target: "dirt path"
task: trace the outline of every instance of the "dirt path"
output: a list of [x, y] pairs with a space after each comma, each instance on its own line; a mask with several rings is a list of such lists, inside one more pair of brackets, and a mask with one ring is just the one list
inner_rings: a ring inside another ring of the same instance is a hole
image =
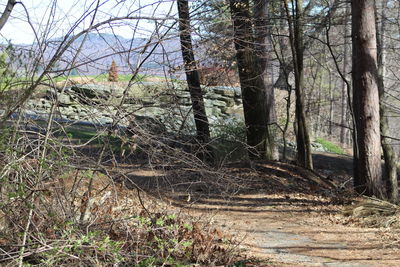
[[384, 266], [400, 266], [400, 251], [399, 246], [390, 246], [391, 241], [384, 238], [387, 233], [385, 229], [363, 228], [339, 223], [340, 216], [336, 215], [340, 207], [328, 203], [326, 199], [296, 194], [281, 195], [261, 194], [253, 194], [249, 195], [240, 195], [226, 202], [210, 198], [193, 205], [189, 208], [193, 215], [209, 216], [212, 212], [216, 223], [239, 240], [249, 255], [270, 260], [269, 266], [329, 266], [333, 267]]
[[[176, 168], [163, 174], [152, 171], [146, 173], [142, 170], [130, 171], [129, 178], [136, 184], [153, 192], [156, 187], [158, 196], [162, 195], [175, 205], [195, 216], [203, 218], [212, 218], [217, 226], [240, 242], [248, 255], [264, 259], [269, 263], [260, 266], [318, 266], [341, 267], [376, 266], [400, 266], [400, 231], [396, 230], [360, 227], [355, 219], [341, 215], [341, 211], [344, 207], [341, 195], [336, 198], [326, 192], [331, 190], [332, 183], [337, 186], [349, 181], [349, 174], [351, 170], [351, 158], [337, 155], [318, 154], [316, 166], [330, 175], [329, 182], [321, 176], [289, 164], [272, 162], [257, 162], [253, 164], [237, 163], [220, 170], [214, 177], [212, 173], [201, 173], [192, 170], [187, 171]], [[229, 191], [231, 187], [237, 189]], [[347, 185], [351, 188], [351, 182]]]

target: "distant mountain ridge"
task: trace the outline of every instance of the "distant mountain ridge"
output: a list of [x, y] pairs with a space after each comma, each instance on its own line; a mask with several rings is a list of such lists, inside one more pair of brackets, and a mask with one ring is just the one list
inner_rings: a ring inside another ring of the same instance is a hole
[[[132, 73], [138, 65], [138, 62], [146, 58], [146, 62], [141, 67], [140, 73], [147, 73], [155, 75], [161, 75], [164, 73], [163, 68], [179, 68], [182, 62], [179, 39], [175, 37], [166, 39], [159, 42], [156, 39], [150, 43], [143, 53], [144, 48], [149, 40], [145, 38], [140, 38], [128, 39], [121, 36], [105, 33], [88, 33], [85, 39], [84, 35], [79, 37], [64, 53], [52, 69], [56, 72], [70, 68], [73, 60], [75, 59], [78, 49], [81, 49], [75, 61], [75, 67], [72, 74], [87, 75], [97, 75], [107, 73], [113, 59], [118, 67], [119, 73], [124, 74]], [[52, 57], [56, 52], [64, 39], [61, 37], [48, 41], [44, 57], [44, 62], [49, 62]], [[13, 47], [19, 51], [26, 54], [26, 60], [36, 58], [28, 55], [39, 53], [38, 44], [26, 45], [28, 44], [17, 44]], [[40, 66], [38, 71], [42, 70], [47, 63], [45, 63]]]
[[84, 40], [86, 40], [82, 47], [80, 54], [77, 61], [77, 72], [86, 75], [97, 75], [107, 72], [113, 59], [117, 63], [120, 73], [131, 73], [141, 60], [149, 56], [142, 68], [142, 71], [149, 72], [155, 74], [162, 72], [163, 67], [170, 65], [180, 65], [182, 62], [179, 43], [179, 39], [169, 39], [163, 40], [157, 46], [150, 56], [149, 53], [157, 43], [157, 39], [149, 45], [143, 54], [143, 50], [148, 40], [144, 38], [136, 38], [131, 40], [120, 36], [106, 33], [89, 33], [86, 38], [82, 36], [77, 39], [70, 50], [66, 52], [61, 61], [65, 63], [59, 67], [65, 67], [72, 60], [75, 55], [75, 51], [79, 48]]

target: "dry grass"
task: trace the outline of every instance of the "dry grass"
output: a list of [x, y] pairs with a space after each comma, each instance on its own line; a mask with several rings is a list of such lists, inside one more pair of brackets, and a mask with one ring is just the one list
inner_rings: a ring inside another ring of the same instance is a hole
[[374, 198], [363, 198], [365, 199], [356, 204], [348, 207], [343, 211], [344, 215], [353, 217], [361, 219], [362, 223], [367, 226], [379, 227], [383, 227], [400, 228], [400, 206], [386, 201]]

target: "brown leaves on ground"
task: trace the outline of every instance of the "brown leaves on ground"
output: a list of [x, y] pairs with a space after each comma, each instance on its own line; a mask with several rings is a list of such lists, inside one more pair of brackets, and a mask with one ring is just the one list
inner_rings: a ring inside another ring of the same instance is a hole
[[[301, 223], [304, 229], [319, 220], [319, 227], [327, 227], [323, 224], [345, 223], [346, 218], [332, 219], [330, 215], [337, 216], [342, 204], [353, 201], [353, 193], [347, 177], [336, 176], [331, 173], [330, 178], [288, 163], [259, 161], [255, 162], [240, 162], [228, 164], [218, 169], [204, 166], [200, 169], [183, 164], [153, 166], [149, 168], [138, 165], [123, 165], [103, 171], [68, 170], [56, 173], [51, 182], [43, 183], [40, 188], [36, 188], [37, 196], [34, 200], [35, 208], [29, 233], [29, 244], [26, 251], [27, 257], [36, 261], [49, 257], [60, 266], [72, 265], [79, 261], [89, 265], [98, 263], [107, 264], [124, 263], [128, 264], [173, 265], [179, 263], [195, 263], [207, 266], [229, 264], [240, 261], [247, 266], [263, 266], [262, 263], [238, 256], [237, 250], [239, 242], [250, 243], [245, 239], [238, 239], [236, 233], [225, 229], [223, 225], [213, 222], [213, 215], [220, 213], [223, 218], [235, 223], [248, 233], [259, 227], [282, 222]], [[21, 205], [25, 200], [21, 197], [16, 197], [6, 211], [8, 228], [0, 237], [0, 245], [9, 255], [0, 255], [0, 261], [5, 260], [11, 255], [18, 255], [18, 247], [12, 246], [21, 242], [21, 230], [25, 226], [30, 205]], [[54, 249], [54, 255], [49, 252], [50, 248]], [[187, 215], [194, 211], [194, 216]], [[65, 253], [58, 253], [61, 249]]]

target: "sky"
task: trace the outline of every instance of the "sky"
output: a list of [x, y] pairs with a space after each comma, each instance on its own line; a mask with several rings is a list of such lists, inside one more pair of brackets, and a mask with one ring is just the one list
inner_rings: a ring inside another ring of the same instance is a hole
[[[10, 18], [0, 33], [0, 38], [2, 42], [7, 40], [17, 44], [32, 44], [35, 40], [35, 34], [41, 38], [51, 39], [63, 36], [76, 24], [76, 28], [74, 34], [89, 26], [94, 14], [93, 10], [96, 5], [98, 0], [20, 0], [24, 5], [17, 4], [14, 9]], [[116, 16], [125, 16], [129, 14], [132, 16], [155, 17], [164, 17], [167, 15], [174, 16], [177, 12], [174, 0], [99, 0], [100, 5], [96, 14], [95, 22], [103, 21]], [[112, 23], [112, 30], [108, 25], [101, 28], [100, 32], [114, 33], [127, 38], [132, 38], [133, 34], [136, 36], [143, 36], [150, 35], [153, 31], [155, 27], [154, 21], [136, 20], [114, 23]], [[2, 12], [8, 0], [0, 0], [0, 12]]]

